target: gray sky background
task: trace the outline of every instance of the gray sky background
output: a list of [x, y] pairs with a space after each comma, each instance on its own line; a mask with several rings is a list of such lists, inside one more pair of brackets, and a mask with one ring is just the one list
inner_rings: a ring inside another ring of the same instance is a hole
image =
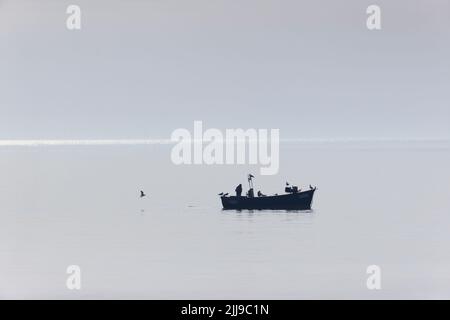
[[[354, 1], [245, 0], [63, 1], [48, 1], [2, 0], [0, 7], [0, 139], [64, 139], [167, 138], [174, 129], [182, 127], [191, 128], [194, 120], [203, 120], [205, 127], [230, 128], [281, 128], [281, 138], [450, 138], [450, 0]], [[66, 9], [69, 4], [79, 4], [82, 10], [82, 31], [66, 30]], [[366, 27], [366, 7], [377, 3], [382, 9], [382, 31], [369, 31]]]

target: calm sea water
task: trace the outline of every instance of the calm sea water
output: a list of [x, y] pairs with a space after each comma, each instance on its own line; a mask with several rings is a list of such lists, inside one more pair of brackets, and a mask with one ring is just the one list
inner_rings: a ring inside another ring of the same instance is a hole
[[[450, 145], [402, 144], [293, 144], [282, 144], [280, 173], [275, 176], [258, 176], [258, 166], [176, 166], [170, 163], [170, 146], [46, 147], [0, 147], [0, 298], [147, 298], [154, 299], [177, 298], [291, 299], [302, 298], [450, 298]], [[311, 212], [222, 211], [218, 192], [232, 192], [239, 182], [246, 186], [246, 173], [255, 174], [255, 188], [269, 194], [282, 192], [286, 180], [304, 188], [311, 184], [318, 187]], [[369, 291], [366, 286], [366, 267], [373, 264], [382, 267], [381, 290]], [[82, 276], [80, 291], [66, 289], [66, 267], [79, 264]], [[149, 197], [139, 199], [139, 189], [145, 190]]]

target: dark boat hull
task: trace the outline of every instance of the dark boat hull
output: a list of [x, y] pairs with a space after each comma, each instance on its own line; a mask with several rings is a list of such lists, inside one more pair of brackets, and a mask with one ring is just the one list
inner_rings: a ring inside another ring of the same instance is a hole
[[226, 197], [221, 197], [223, 209], [228, 210], [254, 209], [259, 210], [265, 209], [276, 210], [310, 210], [315, 190], [309, 190], [303, 192], [272, 196], [258, 197], [238, 197], [234, 196]]

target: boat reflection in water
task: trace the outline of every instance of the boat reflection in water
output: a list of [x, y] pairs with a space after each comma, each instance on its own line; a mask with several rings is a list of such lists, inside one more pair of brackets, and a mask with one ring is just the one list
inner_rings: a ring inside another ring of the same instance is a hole
[[249, 174], [248, 179], [250, 189], [245, 196], [241, 196], [239, 190], [240, 184], [236, 190], [237, 194], [236, 196], [228, 196], [228, 194], [220, 194], [223, 207], [226, 210], [231, 209], [235, 210], [246, 209], [254, 209], [259, 210], [263, 209], [274, 210], [310, 210], [314, 194], [317, 189], [310, 186], [308, 191], [301, 191], [295, 186], [290, 186], [286, 182], [285, 194], [277, 195], [267, 196], [259, 192], [256, 198], [254, 195], [253, 182], [252, 180], [253, 176]]

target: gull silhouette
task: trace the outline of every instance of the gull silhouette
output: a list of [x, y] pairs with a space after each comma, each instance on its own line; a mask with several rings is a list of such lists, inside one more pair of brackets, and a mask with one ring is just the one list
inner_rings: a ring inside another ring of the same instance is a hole
[[147, 196], [146, 195], [141, 189], [140, 194], [140, 198]]

